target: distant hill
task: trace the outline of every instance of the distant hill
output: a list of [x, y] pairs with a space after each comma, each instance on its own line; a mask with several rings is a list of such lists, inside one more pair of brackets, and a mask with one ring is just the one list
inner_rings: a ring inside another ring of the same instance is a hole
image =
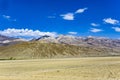
[[118, 50], [107, 48], [98, 48], [79, 46], [71, 45], [67, 44], [51, 43], [46, 43], [42, 41], [32, 41], [30, 42], [25, 42], [18, 44], [7, 46], [0, 47], [0, 59], [4, 58], [5, 59], [11, 58], [12, 57], [18, 59], [25, 59], [40, 58], [56, 58], [71, 57], [83, 57], [98, 56], [119, 56], [120, 54], [120, 50]]
[[11, 40], [17, 39], [15, 38], [9, 37], [1, 35], [0, 36], [0, 41]]
[[0, 46], [5, 46], [12, 45], [22, 42], [26, 41], [23, 39], [15, 38], [6, 36], [0, 35]]

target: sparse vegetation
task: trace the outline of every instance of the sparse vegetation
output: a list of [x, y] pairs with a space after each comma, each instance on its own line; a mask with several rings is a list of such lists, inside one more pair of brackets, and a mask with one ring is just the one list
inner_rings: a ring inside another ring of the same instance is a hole
[[10, 57], [9, 60], [16, 60], [16, 58]]
[[11, 58], [5, 58], [7, 59], [3, 58], [5, 59], [0, 59], [1, 60], [16, 60], [16, 58], [10, 57]]

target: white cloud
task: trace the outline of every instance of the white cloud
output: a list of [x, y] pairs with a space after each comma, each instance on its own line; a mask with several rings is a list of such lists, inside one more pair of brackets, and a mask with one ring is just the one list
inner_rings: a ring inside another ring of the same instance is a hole
[[91, 26], [98, 27], [96, 26], [100, 26], [100, 24], [92, 23], [91, 22]]
[[113, 28], [116, 32], [120, 32], [120, 27], [112, 27], [112, 30]]
[[82, 13], [86, 10], [88, 9], [86, 8], [82, 8], [84, 9], [78, 9], [77, 11], [70, 13], [68, 13], [60, 15], [64, 20], [74, 20], [76, 14], [81, 13]]
[[5, 19], [10, 19], [11, 17], [12, 16], [2, 15]]
[[73, 13], [69, 13], [65, 14], [59, 15], [62, 16], [63, 19], [66, 20], [74, 20], [74, 14]]
[[86, 8], [81, 8], [83, 9], [79, 9], [74, 13], [82, 13], [86, 10], [88, 9]]
[[67, 32], [72, 35], [76, 35], [78, 33], [76, 32]]
[[26, 37], [33, 38], [37, 38], [44, 35], [47, 35], [55, 37], [57, 34], [58, 33], [52, 32], [42, 32], [38, 30], [24, 29], [19, 29], [11, 28], [13, 29], [7, 28], [9, 29], [1, 30], [0, 29], [0, 34], [3, 35], [13, 37], [24, 37], [22, 38]]
[[115, 25], [115, 24], [119, 24], [119, 21], [115, 19], [109, 18], [107, 18], [102, 20], [106, 23], [107, 23]]
[[91, 30], [90, 31], [95, 33], [103, 31], [103, 30], [95, 28], [91, 28]]

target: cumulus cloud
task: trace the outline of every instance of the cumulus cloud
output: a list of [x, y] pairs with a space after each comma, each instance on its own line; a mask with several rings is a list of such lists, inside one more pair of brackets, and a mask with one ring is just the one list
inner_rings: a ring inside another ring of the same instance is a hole
[[115, 19], [110, 18], [106, 18], [102, 20], [106, 23], [116, 25], [114, 24], [119, 24], [119, 21]]
[[120, 27], [112, 27], [112, 30], [113, 28], [116, 32], [120, 32]]
[[23, 37], [33, 38], [37, 38], [44, 35], [47, 35], [55, 37], [57, 34], [58, 33], [52, 32], [42, 32], [38, 30], [24, 29], [19, 29], [11, 28], [13, 29], [9, 28], [8, 29], [2, 30], [0, 30], [0, 34], [3, 35], [13, 37], [21, 37], [25, 38]]
[[92, 27], [90, 31], [95, 33], [103, 31], [102, 29], [93, 28]]
[[83, 9], [79, 9], [74, 13], [82, 13], [86, 10], [88, 9], [86, 8], [81, 8]]
[[74, 20], [76, 14], [82, 13], [86, 10], [88, 9], [86, 8], [82, 8], [84, 9], [78, 9], [77, 11], [70, 13], [68, 13], [60, 15], [64, 20]]
[[67, 32], [72, 35], [76, 35], [78, 33], [76, 32]]
[[59, 15], [62, 16], [63, 19], [66, 20], [74, 20], [74, 14], [73, 13], [69, 13], [65, 14]]
[[100, 24], [92, 23], [91, 22], [91, 26], [98, 27], [96, 26], [100, 26]]

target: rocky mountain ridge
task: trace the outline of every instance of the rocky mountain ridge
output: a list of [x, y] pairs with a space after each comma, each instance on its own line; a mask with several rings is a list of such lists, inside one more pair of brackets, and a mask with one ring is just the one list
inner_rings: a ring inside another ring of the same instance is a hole
[[[76, 36], [64, 35], [60, 35], [56, 37], [52, 37], [47, 35], [43, 35], [45, 36], [42, 36], [36, 39], [30, 40], [33, 41], [40, 41], [44, 43], [51, 43], [66, 44], [78, 46], [91, 47], [107, 48], [120, 48], [120, 40], [118, 39], [112, 39], [101, 37], [95, 37], [91, 36], [85, 37]], [[18, 38], [9, 37], [1, 35], [0, 36], [0, 45], [11, 44], [17, 43], [18, 42], [22, 42], [26, 41], [26, 40]]]
[[65, 35], [67, 36], [61, 35], [57, 37], [53, 37], [45, 35], [46, 36], [41, 36], [41, 37], [35, 40], [36, 41], [42, 41], [50, 43], [48, 42], [52, 43], [50, 42], [55, 43], [68, 44], [72, 45], [81, 46], [96, 47], [102, 47], [105, 48], [103, 47], [108, 48], [120, 48], [120, 40], [118, 39], [112, 39], [101, 37], [91, 37], [93, 36], [85, 37], [71, 36]]

